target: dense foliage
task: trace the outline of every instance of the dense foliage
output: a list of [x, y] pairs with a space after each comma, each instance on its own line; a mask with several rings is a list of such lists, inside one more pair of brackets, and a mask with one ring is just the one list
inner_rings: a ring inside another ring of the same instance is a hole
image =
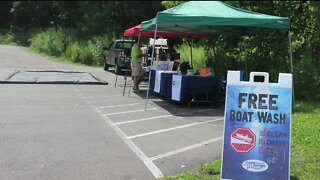
[[[51, 55], [90, 65], [102, 65], [102, 47], [107, 46], [112, 39], [122, 37], [123, 30], [138, 24], [142, 21], [153, 18], [157, 12], [180, 4], [186, 1], [76, 1], [0, 1], [0, 43], [30, 46], [37, 51]], [[193, 66], [197, 67], [202, 66], [204, 57], [213, 57], [215, 66], [215, 72], [221, 76], [229, 69], [241, 69], [250, 71], [266, 71], [270, 73], [271, 81], [277, 81], [277, 73], [282, 72], [291, 72], [289, 59], [288, 42], [288, 32], [273, 31], [256, 34], [240, 36], [213, 36], [207, 39], [184, 39], [188, 42], [193, 42], [194, 50]], [[232, 6], [267, 14], [281, 16], [290, 18], [293, 51], [295, 92], [296, 98], [302, 99], [304, 98], [320, 100], [320, 77], [319, 73], [320, 61], [320, 33], [319, 29], [320, 15], [320, 3], [313, 1], [224, 1]], [[179, 49], [184, 57], [188, 59], [189, 45], [179, 40]]]

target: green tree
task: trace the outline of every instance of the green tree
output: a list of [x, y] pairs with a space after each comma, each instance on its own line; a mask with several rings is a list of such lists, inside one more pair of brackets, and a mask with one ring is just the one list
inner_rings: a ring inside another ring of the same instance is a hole
[[[313, 97], [314, 91], [318, 91], [315, 95], [320, 93], [320, 78], [318, 69], [320, 68], [320, 46], [319, 42], [320, 38], [319, 24], [320, 20], [320, 3], [313, 1], [226, 1], [224, 2], [233, 6], [261, 13], [285, 17], [289, 17], [291, 25], [290, 29], [292, 38], [293, 57], [294, 65], [294, 79], [297, 98], [307, 98]], [[206, 48], [206, 56], [212, 56], [215, 60], [216, 64], [225, 71], [227, 69], [244, 69], [248, 68], [248, 72], [253, 71], [266, 71], [270, 73], [271, 81], [277, 81], [278, 72], [290, 72], [290, 65], [288, 47], [288, 35], [286, 31], [271, 31], [269, 32], [262, 32], [255, 34], [249, 34], [241, 36], [213, 36], [207, 39], [203, 39], [198, 43]], [[185, 2], [186, 1], [163, 1], [162, 3], [166, 8], [170, 8]]]
[[11, 1], [1, 1], [0, 4], [0, 29], [8, 29], [9, 25], [10, 27], [10, 22], [12, 21], [12, 17], [10, 11], [12, 7], [13, 2]]

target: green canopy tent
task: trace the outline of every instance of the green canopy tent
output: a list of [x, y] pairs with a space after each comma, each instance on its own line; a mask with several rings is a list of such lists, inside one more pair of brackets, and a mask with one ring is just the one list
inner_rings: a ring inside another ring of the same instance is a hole
[[263, 29], [280, 29], [289, 30], [289, 19], [286, 17], [281, 17], [268, 15], [245, 10], [233, 7], [222, 2], [216, 1], [190, 1], [162, 12], [158, 12], [156, 18], [141, 23], [141, 31], [155, 31], [157, 26], [157, 32], [181, 32], [190, 33], [194, 32], [206, 34], [234, 34], [238, 33], [260, 31]]
[[[154, 31], [156, 36], [157, 32], [173, 32], [194, 33], [194, 32], [206, 34], [231, 34], [242, 35], [250, 33], [254, 33], [274, 29], [279, 30], [288, 31], [289, 44], [290, 50], [290, 56], [291, 72], [293, 72], [291, 43], [289, 18], [268, 15], [255, 12], [249, 11], [231, 6], [219, 1], [190, 1], [177, 6], [157, 13], [156, 17], [148, 21], [141, 22], [141, 31]], [[148, 86], [145, 109], [147, 108], [147, 104], [149, 92], [149, 81]], [[153, 51], [152, 56], [155, 55]], [[150, 75], [149, 80], [150, 82]]]

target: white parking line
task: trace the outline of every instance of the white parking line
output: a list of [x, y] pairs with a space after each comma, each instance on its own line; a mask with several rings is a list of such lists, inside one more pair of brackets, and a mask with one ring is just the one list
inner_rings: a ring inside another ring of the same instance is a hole
[[122, 94], [114, 94], [116, 95], [112, 95], [98, 96], [90, 96], [84, 97], [84, 99], [88, 99], [101, 98], [106, 98], [115, 97], [122, 96]]
[[114, 125], [119, 125], [124, 124], [137, 122], [150, 120], [155, 119], [163, 118], [166, 117], [170, 117], [174, 115], [161, 115], [163, 116], [158, 116], [147, 118], [139, 119], [130, 121], [126, 121], [122, 122], [114, 123]]
[[127, 137], [123, 131], [118, 127], [114, 125], [113, 124], [113, 123], [108, 117], [103, 115], [102, 111], [98, 109], [92, 105], [87, 101], [76, 87], [72, 85], [73, 88], [75, 92], [77, 92], [84, 101], [106, 122], [121, 138], [124, 142], [139, 158], [145, 165], [148, 168], [155, 178], [159, 178], [163, 177], [163, 174], [157, 166], [140, 150], [131, 140], [127, 139]]
[[111, 108], [117, 107], [130, 106], [141, 104], [143, 103], [133, 103], [131, 104], [123, 104], [117, 105], [107, 106], [97, 107], [98, 109]]
[[[166, 117], [170, 117], [180, 115], [182, 115], [194, 113], [203, 112], [213, 110], [211, 109], [203, 109], [205, 110], [200, 110], [196, 111], [186, 112], [174, 114], [166, 115], [158, 116], [147, 118], [139, 119], [135, 120], [127, 121], [122, 122], [114, 123], [114, 125], [119, 125], [123, 124], [132, 123], [144, 121], [157, 119]], [[184, 118], [182, 117], [176, 117], [179, 118]]]
[[[137, 110], [129, 111], [117, 112], [113, 113], [103, 114], [103, 116], [117, 115], [120, 114], [132, 113], [145, 111], [145, 109], [141, 109], [143, 110]], [[149, 110], [155, 110], [158, 108], [149, 108], [151, 109], [146, 109]]]
[[132, 139], [140, 137], [144, 137], [145, 136], [157, 134], [173, 130], [184, 128], [197, 125], [213, 122], [218, 121], [224, 120], [224, 118], [218, 118], [220, 119], [215, 119], [213, 120], [200, 122], [188, 124], [182, 126], [178, 126], [171, 128], [164, 129], [156, 131], [140, 134], [128, 137], [128, 139]]
[[198, 143], [193, 145], [178, 149], [162, 154], [149, 158], [153, 161], [166, 157], [174, 155], [185, 151], [193, 149], [209, 144], [217, 141], [222, 140], [223, 136], [219, 137]]

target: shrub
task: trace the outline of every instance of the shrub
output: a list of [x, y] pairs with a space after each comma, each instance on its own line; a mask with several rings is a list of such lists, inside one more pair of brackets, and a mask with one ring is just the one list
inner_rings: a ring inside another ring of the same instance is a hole
[[221, 164], [221, 158], [217, 159], [216, 161], [203, 164], [201, 167], [201, 171], [205, 173], [213, 175], [217, 175], [220, 174]]
[[14, 34], [8, 33], [6, 34], [0, 34], [0, 44], [3, 44], [16, 45], [15, 40], [15, 38]]
[[79, 44], [80, 46], [80, 50], [81, 50], [79, 54], [79, 62], [86, 65], [92, 65], [93, 61], [93, 53], [92, 55], [91, 50], [88, 46], [88, 43], [84, 42], [80, 42]]
[[[194, 69], [201, 68], [199, 67], [204, 67], [205, 57], [205, 52], [203, 47], [192, 47], [192, 64]], [[185, 61], [190, 62], [190, 66], [191, 64], [191, 47], [187, 44], [183, 43], [185, 44], [183, 44], [177, 48], [177, 52], [181, 54], [180, 55], [181, 60]]]
[[62, 57], [68, 61], [89, 65], [97, 66], [101, 66], [103, 63], [103, 52], [102, 47], [107, 45], [112, 39], [106, 35], [89, 38], [90, 37], [82, 37], [78, 31], [71, 29], [54, 28], [50, 28], [46, 30], [38, 33], [31, 38], [31, 48], [39, 52], [58, 57]]
[[80, 62], [80, 55], [81, 49], [79, 44], [76, 40], [76, 42], [70, 42], [64, 54], [65, 59], [66, 59], [72, 62]]
[[111, 38], [105, 35], [106, 36], [101, 36], [95, 37], [90, 40], [89, 39], [88, 45], [88, 49], [89, 49], [92, 56], [92, 62], [91, 64], [95, 66], [102, 66], [103, 64], [103, 47], [109, 44], [112, 40]]
[[50, 28], [45, 31], [43, 31], [35, 35], [31, 38], [31, 45], [30, 43], [31, 48], [32, 48], [40, 52], [45, 53], [49, 55], [56, 56], [61, 56], [64, 51], [64, 46], [62, 42], [62, 39], [67, 36], [66, 35], [61, 28]]
[[200, 177], [195, 174], [191, 172], [184, 172], [176, 176], [164, 176], [164, 178], [162, 179], [167, 180], [195, 180], [200, 179], [198, 178]]

